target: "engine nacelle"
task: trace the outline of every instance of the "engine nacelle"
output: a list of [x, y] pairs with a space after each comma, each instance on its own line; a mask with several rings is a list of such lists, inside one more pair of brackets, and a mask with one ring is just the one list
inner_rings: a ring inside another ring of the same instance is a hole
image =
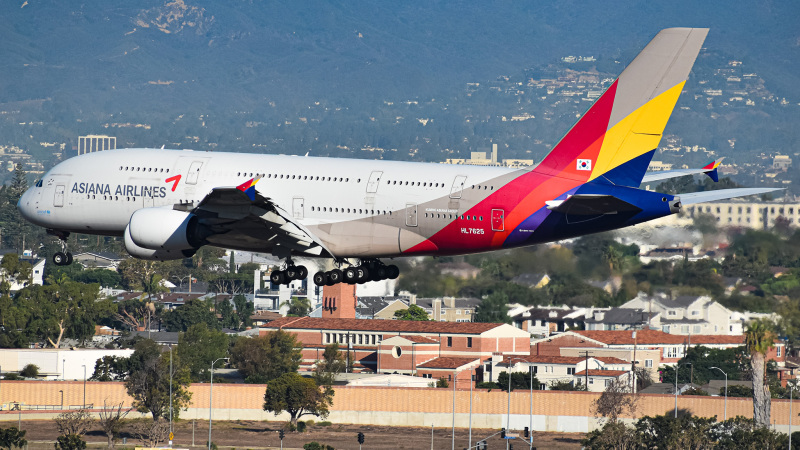
[[144, 249], [176, 251], [197, 249], [203, 244], [203, 239], [200, 235], [197, 216], [189, 213], [165, 208], [144, 208], [134, 212], [130, 219], [126, 232], [126, 239], [129, 234], [131, 242]]
[[196, 250], [197, 249], [173, 250], [156, 250], [144, 248], [137, 245], [133, 242], [130, 231], [130, 227], [127, 226], [124, 235], [124, 242], [126, 250], [130, 255], [140, 259], [162, 261], [180, 259], [193, 256]]

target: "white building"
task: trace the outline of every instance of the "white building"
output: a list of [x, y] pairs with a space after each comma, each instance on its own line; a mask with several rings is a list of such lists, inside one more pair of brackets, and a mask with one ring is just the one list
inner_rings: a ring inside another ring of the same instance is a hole
[[641, 292], [637, 297], [623, 304], [620, 308], [642, 310], [650, 317], [650, 329], [659, 329], [665, 333], [681, 335], [742, 335], [744, 328], [744, 322], [741, 315], [730, 310], [707, 296], [681, 296], [671, 299], [664, 295], [648, 296]]
[[59, 379], [74, 380], [82, 380], [90, 378], [94, 371], [96, 361], [106, 356], [129, 357], [133, 353], [134, 349], [84, 349], [53, 348], [49, 349], [0, 349], [0, 373], [17, 373], [30, 363], [38, 366], [40, 376], [46, 379], [55, 380]]

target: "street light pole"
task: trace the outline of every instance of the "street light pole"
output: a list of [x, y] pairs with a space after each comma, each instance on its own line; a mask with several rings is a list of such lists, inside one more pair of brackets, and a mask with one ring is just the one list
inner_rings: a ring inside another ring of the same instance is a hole
[[213, 394], [213, 380], [214, 366], [218, 360], [223, 360], [227, 361], [230, 359], [226, 357], [227, 358], [219, 358], [213, 361], [211, 365], [210, 382], [209, 407], [209, 427], [208, 446], [208, 450], [211, 450], [212, 426], [212, 416]]
[[682, 365], [691, 365], [691, 363], [687, 363], [681, 364], [676, 363], [675, 370], [675, 403], [674, 418], [677, 418], [678, 410], [677, 404], [678, 396], [678, 381], [679, 367]]
[[532, 417], [533, 403], [532, 398], [533, 384], [532, 386], [533, 378], [533, 366], [529, 364], [530, 386], [530, 402], [529, 425], [529, 434], [530, 432], [529, 441], [529, 449], [531, 450], [533, 449], [532, 440], [532, 435], [533, 431], [532, 424]]
[[[724, 374], [725, 378], [725, 391], [724, 410], [724, 420], [727, 420], [727, 397], [728, 387], [727, 374], [721, 369], [717, 367], [710, 367], [710, 369], [714, 369], [718, 370]], [[790, 404], [790, 409], [791, 407], [791, 402]]]
[[455, 415], [456, 393], [456, 384], [458, 372], [454, 370], [453, 381], [453, 387], [452, 410], [452, 429], [451, 436], [452, 440], [451, 445], [451, 450], [455, 450]]
[[[169, 424], [170, 436], [173, 436], [173, 365], [172, 350], [172, 346], [170, 343], [169, 347], [170, 359], [170, 373], [169, 396]], [[172, 445], [172, 440], [170, 437], [170, 445]]]
[[469, 414], [469, 448], [472, 449], [472, 414], [473, 386], [474, 382], [473, 377], [473, 369], [470, 369], [470, 391]]
[[60, 409], [63, 410], [63, 406], [64, 402], [63, 397], [64, 399], [64, 394], [63, 390], [59, 390], [59, 391], [61, 395]]

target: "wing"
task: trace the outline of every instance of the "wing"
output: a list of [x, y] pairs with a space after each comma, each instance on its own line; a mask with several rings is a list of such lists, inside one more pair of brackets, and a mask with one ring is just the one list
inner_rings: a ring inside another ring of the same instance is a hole
[[645, 174], [642, 180], [642, 184], [656, 181], [696, 174], [706, 174], [716, 182], [718, 181], [718, 174], [717, 170], [719, 166], [724, 158], [719, 159], [711, 162], [702, 168], [692, 169], [680, 169], [667, 171], [653, 172]]
[[259, 251], [269, 251], [280, 257], [286, 257], [292, 254], [303, 254], [320, 256], [325, 252], [332, 257], [334, 256], [320, 239], [313, 234], [290, 214], [270, 199], [258, 194], [254, 189], [255, 179], [238, 187], [221, 187], [212, 189], [194, 208], [186, 208], [197, 216], [200, 224], [208, 230], [208, 244], [236, 248], [248, 248]]

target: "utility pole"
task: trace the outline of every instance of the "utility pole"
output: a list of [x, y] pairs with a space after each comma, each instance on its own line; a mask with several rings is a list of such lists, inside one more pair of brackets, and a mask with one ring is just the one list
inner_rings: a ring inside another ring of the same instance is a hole
[[587, 391], [588, 391], [588, 387], [589, 369], [588, 363], [589, 353], [588, 351], [583, 351], [585, 359], [585, 385], [584, 385]]

